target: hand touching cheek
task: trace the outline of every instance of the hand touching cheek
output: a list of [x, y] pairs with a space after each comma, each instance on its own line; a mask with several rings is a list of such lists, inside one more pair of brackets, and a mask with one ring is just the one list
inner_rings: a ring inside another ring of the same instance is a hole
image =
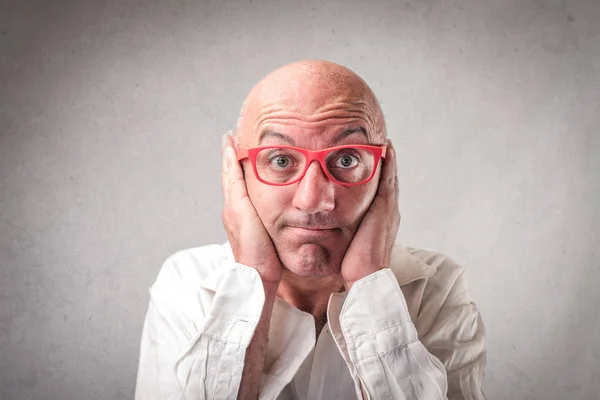
[[400, 216], [398, 202], [399, 190], [395, 149], [389, 139], [386, 153], [386, 157], [383, 161], [382, 171], [378, 188], [376, 195], [367, 212], [363, 218], [342, 262], [340, 274], [347, 290], [358, 280], [389, 266], [390, 256], [400, 224]]
[[256, 269], [267, 289], [277, 289], [283, 274], [283, 269], [270, 237], [265, 228], [248, 196], [244, 175], [240, 164], [236, 156], [232, 137], [227, 133], [223, 140], [222, 189], [224, 200], [224, 206], [222, 214], [222, 219], [236, 262]]

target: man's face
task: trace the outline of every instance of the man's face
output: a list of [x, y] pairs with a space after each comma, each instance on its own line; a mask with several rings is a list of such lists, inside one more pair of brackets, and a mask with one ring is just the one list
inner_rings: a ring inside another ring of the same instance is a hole
[[[302, 180], [287, 186], [272, 186], [259, 182], [254, 174], [249, 160], [244, 160], [244, 167], [249, 197], [272, 240], [284, 266], [293, 273], [302, 276], [328, 276], [339, 273], [341, 263], [359, 225], [376, 194], [380, 172], [379, 165], [372, 180], [364, 184], [355, 186], [343, 186], [332, 181], [324, 174], [319, 163], [313, 160]], [[308, 100], [308, 106], [298, 105], [303, 100], [295, 97], [291, 104], [289, 98], [258, 106], [250, 124], [246, 128], [244, 145], [248, 147], [290, 145], [310, 150], [318, 150], [338, 145], [357, 144], [383, 144], [383, 139], [374, 122], [373, 105], [351, 95], [324, 95], [317, 98], [313, 97]]]

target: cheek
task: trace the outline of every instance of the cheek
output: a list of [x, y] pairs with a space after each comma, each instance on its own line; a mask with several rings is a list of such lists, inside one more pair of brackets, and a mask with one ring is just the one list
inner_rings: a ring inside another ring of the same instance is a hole
[[368, 185], [347, 188], [345, 193], [339, 193], [337, 204], [340, 215], [344, 215], [344, 219], [350, 224], [355, 226], [360, 222], [370, 206], [375, 196], [377, 189], [377, 185]]
[[255, 179], [253, 172], [246, 175], [246, 184], [248, 195], [259, 217], [267, 229], [269, 230], [281, 213], [287, 208], [287, 204], [291, 203], [292, 199], [287, 193], [284, 187], [281, 188], [264, 184]]

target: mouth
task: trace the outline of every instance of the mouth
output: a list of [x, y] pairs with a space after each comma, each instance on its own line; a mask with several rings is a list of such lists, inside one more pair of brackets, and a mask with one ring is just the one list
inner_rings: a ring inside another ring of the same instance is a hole
[[312, 237], [324, 237], [333, 235], [339, 232], [341, 229], [334, 227], [318, 227], [310, 226], [312, 227], [300, 226], [288, 226], [287, 228], [294, 234], [299, 236]]
[[324, 226], [296, 226], [288, 225], [289, 228], [306, 230], [309, 231], [330, 231], [338, 229], [339, 228], [334, 227]]

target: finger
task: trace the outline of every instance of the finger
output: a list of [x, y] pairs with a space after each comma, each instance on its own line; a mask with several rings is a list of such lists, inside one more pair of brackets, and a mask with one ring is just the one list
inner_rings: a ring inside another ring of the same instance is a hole
[[222, 155], [232, 135], [232, 131], [229, 131], [222, 135], [221, 145], [221, 149]]
[[[222, 145], [221, 149], [222, 153], [222, 190], [226, 204], [228, 202], [231, 196], [232, 178], [232, 169], [230, 159], [230, 148], [233, 149], [233, 139], [231, 135], [231, 130], [222, 136]], [[234, 156], [235, 158], [235, 150], [233, 150]]]
[[226, 201], [228, 200], [228, 196], [229, 192], [228, 187], [228, 183], [229, 177], [227, 160], [225, 151], [230, 141], [230, 132], [227, 132], [222, 136], [221, 147], [222, 163], [221, 178], [222, 193]]
[[224, 189], [224, 195], [228, 197], [226, 201], [235, 201], [247, 197], [246, 183], [242, 168], [238, 160], [237, 159], [233, 145], [233, 137], [229, 134], [225, 141], [224, 148], [224, 177], [223, 181]]
[[396, 230], [398, 229], [400, 223], [401, 217], [399, 209], [399, 178], [398, 174], [397, 153], [391, 141], [392, 140], [388, 140], [388, 149], [390, 151], [392, 158], [392, 163], [391, 161], [393, 171], [391, 172], [393, 175], [393, 186], [392, 191], [393, 195], [390, 196], [390, 200], [393, 204], [395, 217], [394, 220], [395, 220]]
[[389, 147], [390, 147], [392, 151], [393, 165], [392, 167], [393, 171], [393, 180], [394, 192], [396, 200], [397, 202], [399, 195], [399, 184], [398, 167], [398, 163], [397, 154], [392, 142], [390, 138], [388, 141], [389, 143]]
[[396, 153], [392, 143], [389, 138], [387, 142], [386, 156], [383, 163], [383, 168], [378, 191], [380, 195], [385, 196], [393, 196], [397, 189], [397, 179], [398, 181], [397, 172]]

